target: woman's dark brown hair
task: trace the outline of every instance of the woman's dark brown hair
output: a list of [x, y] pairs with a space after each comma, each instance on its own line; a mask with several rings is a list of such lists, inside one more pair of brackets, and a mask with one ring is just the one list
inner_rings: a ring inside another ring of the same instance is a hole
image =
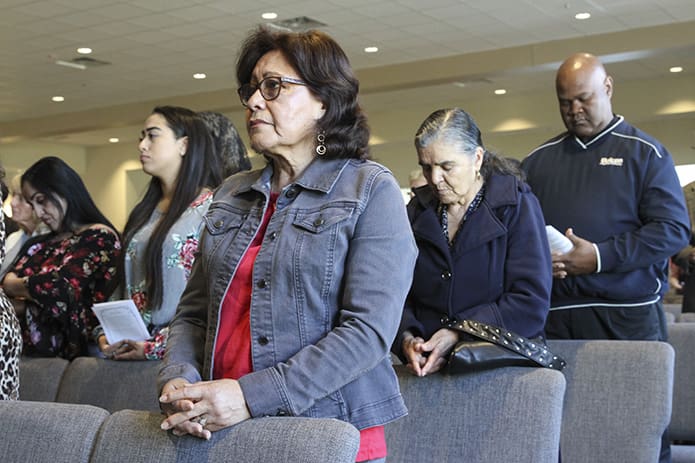
[[250, 83], [252, 72], [259, 59], [270, 51], [279, 51], [306, 83], [311, 92], [324, 104], [326, 111], [323, 117], [317, 122], [317, 132], [325, 132], [326, 158], [350, 158], [365, 159], [369, 158], [369, 129], [366, 117], [357, 100], [359, 83], [353, 72], [348, 59], [341, 47], [328, 35], [320, 31], [310, 31], [299, 33], [272, 31], [261, 26], [247, 38], [242, 46], [237, 62], [237, 78], [239, 85]]
[[[221, 183], [221, 166], [214, 152], [212, 139], [204, 122], [190, 109], [172, 106], [161, 106], [153, 108], [152, 114], [161, 114], [177, 139], [184, 137], [188, 138], [187, 149], [178, 174], [172, 200], [169, 207], [157, 224], [148, 240], [144, 257], [147, 282], [147, 297], [152, 311], [158, 310], [161, 304], [165, 284], [162, 273], [162, 246], [171, 228], [200, 193], [202, 188], [214, 188]], [[163, 196], [162, 184], [159, 178], [153, 176], [142, 200], [135, 206], [128, 219], [123, 232], [123, 246], [124, 252], [135, 235], [149, 220], [157, 205]], [[121, 270], [127, 253], [123, 252], [121, 256]]]

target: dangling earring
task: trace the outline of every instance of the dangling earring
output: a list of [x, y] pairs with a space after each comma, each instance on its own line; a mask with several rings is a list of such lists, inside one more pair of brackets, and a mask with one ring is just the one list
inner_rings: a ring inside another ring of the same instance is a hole
[[478, 169], [476, 172], [476, 180], [480, 180], [481, 178], [480, 172]]
[[315, 150], [317, 154], [317, 155], [322, 156], [326, 154], [327, 149], [324, 143], [325, 143], [325, 131], [321, 131], [321, 132], [317, 134], [317, 145]]

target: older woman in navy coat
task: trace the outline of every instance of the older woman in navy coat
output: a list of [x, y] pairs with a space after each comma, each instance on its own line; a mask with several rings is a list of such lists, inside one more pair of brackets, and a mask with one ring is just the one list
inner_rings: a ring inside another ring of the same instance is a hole
[[413, 281], [393, 350], [416, 375], [423, 376], [438, 371], [446, 362], [447, 357], [458, 340], [458, 332], [446, 328], [447, 322], [469, 319], [504, 327], [529, 338], [541, 336], [548, 311], [552, 281], [550, 252], [540, 206], [515, 164], [488, 151], [483, 146], [480, 131], [471, 116], [460, 108], [434, 111], [422, 124], [416, 135], [415, 142], [419, 161], [429, 185], [418, 188], [408, 207], [409, 217], [419, 250]]

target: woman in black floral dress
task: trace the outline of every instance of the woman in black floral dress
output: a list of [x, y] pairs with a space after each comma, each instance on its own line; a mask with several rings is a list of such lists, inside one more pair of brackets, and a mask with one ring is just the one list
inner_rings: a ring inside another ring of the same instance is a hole
[[112, 225], [96, 207], [79, 175], [64, 162], [57, 157], [45, 157], [32, 166], [22, 176], [22, 195], [29, 201], [37, 215], [52, 230], [49, 234], [31, 239], [24, 246], [13, 270], [5, 276], [2, 285], [8, 296], [12, 297], [22, 329], [25, 355], [58, 356], [69, 359], [88, 353], [87, 344], [96, 320], [91, 308], [93, 303], [105, 301], [114, 289], [120, 246], [119, 236]]

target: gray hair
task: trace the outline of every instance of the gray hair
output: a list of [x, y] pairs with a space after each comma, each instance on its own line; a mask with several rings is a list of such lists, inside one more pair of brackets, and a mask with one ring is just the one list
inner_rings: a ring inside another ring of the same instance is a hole
[[426, 147], [436, 140], [442, 141], [448, 144], [456, 145], [461, 152], [472, 154], [478, 146], [483, 147], [480, 131], [472, 117], [466, 112], [458, 107], [438, 110], [429, 115], [421, 125], [416, 134], [415, 139], [415, 146], [418, 151]]
[[480, 172], [484, 179], [488, 179], [491, 174], [496, 173], [507, 175], [513, 175], [523, 180], [521, 170], [506, 159], [486, 150], [483, 144], [481, 132], [474, 119], [464, 110], [460, 108], [448, 108], [435, 111], [425, 119], [416, 133], [415, 140], [415, 146], [418, 153], [436, 140], [456, 147], [458, 152], [465, 155], [474, 156], [475, 150], [479, 147], [483, 149], [484, 154]]

